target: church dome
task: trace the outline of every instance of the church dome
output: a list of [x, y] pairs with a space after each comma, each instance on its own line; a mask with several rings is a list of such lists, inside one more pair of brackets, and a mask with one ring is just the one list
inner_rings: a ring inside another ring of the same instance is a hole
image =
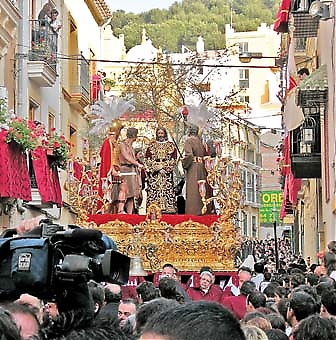
[[157, 57], [158, 49], [157, 49], [152, 45], [152, 41], [149, 39], [140, 44], [133, 47], [128, 51], [126, 58], [129, 61], [152, 61], [157, 59]]

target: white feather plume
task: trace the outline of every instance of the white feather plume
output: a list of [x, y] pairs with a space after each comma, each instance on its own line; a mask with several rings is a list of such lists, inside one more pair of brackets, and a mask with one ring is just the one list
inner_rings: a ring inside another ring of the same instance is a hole
[[134, 110], [134, 107], [131, 103], [131, 101], [126, 101], [118, 96], [112, 96], [107, 98], [103, 101], [98, 101], [93, 104], [90, 111], [89, 115], [97, 118], [91, 120], [92, 127], [89, 131], [89, 134], [94, 135], [105, 133], [109, 128], [113, 119], [119, 118], [123, 113]]

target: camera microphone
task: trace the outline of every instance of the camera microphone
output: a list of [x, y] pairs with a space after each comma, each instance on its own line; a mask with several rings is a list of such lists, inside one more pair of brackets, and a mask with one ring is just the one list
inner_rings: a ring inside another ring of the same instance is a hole
[[61, 237], [65, 239], [71, 239], [81, 241], [94, 241], [101, 240], [102, 236], [102, 232], [98, 230], [88, 229], [77, 228], [77, 229], [68, 230], [59, 232], [56, 232], [56, 235]]

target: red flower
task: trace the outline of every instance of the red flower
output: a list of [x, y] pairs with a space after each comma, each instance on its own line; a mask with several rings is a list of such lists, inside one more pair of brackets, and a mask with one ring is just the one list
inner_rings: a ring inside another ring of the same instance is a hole
[[56, 131], [56, 128], [51, 128], [50, 131], [52, 132]]
[[53, 148], [58, 148], [62, 145], [57, 141], [55, 141], [53, 144]]

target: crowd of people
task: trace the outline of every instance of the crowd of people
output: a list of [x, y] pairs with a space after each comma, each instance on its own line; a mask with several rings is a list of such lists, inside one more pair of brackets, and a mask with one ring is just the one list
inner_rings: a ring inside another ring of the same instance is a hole
[[321, 340], [334, 339], [336, 335], [336, 241], [331, 241], [320, 263], [315, 267], [298, 267], [291, 264], [276, 271], [270, 271], [261, 250], [252, 270], [248, 267], [241, 266], [236, 272], [223, 278], [208, 267], [201, 268], [199, 273], [195, 273], [185, 282], [175, 267], [168, 263], [164, 265], [156, 280], [146, 281], [144, 277], [132, 292], [127, 285], [123, 286], [113, 283], [90, 281], [86, 283], [65, 285], [65, 290], [53, 299], [45, 300], [27, 293], [22, 294], [14, 300], [1, 302], [0, 325], [1, 339], [117, 339], [166, 340], [214, 340], [218, 339], [247, 340], [287, 339], [300, 340]]
[[151, 141], [145, 150], [135, 150], [134, 145], [138, 136], [138, 129], [131, 127], [126, 130], [126, 140], [118, 141], [123, 125], [119, 119], [115, 119], [111, 125], [107, 137], [102, 145], [100, 153], [100, 170], [99, 193], [103, 201], [107, 203], [102, 207], [105, 213], [133, 214], [139, 211], [139, 203], [143, 201], [142, 192], [146, 182], [147, 199], [145, 204], [148, 208], [153, 202], [161, 208], [162, 213], [173, 214], [182, 211], [187, 214], [196, 215], [201, 215], [203, 206], [198, 184], [198, 180], [206, 180], [207, 175], [204, 163], [204, 158], [207, 154], [205, 146], [199, 136], [199, 128], [191, 124], [188, 135], [184, 146], [182, 162], [185, 173], [186, 191], [185, 205], [179, 208], [174, 175], [177, 166], [178, 150], [174, 142], [169, 140], [168, 131], [163, 127], [157, 127], [155, 140]]

